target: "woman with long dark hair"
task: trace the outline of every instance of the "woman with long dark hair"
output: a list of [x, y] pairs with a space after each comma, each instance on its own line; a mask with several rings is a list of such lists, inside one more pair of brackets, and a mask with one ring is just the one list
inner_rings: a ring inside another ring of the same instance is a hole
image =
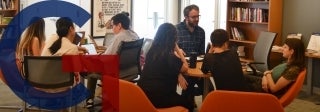
[[187, 82], [181, 74], [185, 73], [188, 69], [188, 65], [183, 54], [181, 50], [177, 45], [177, 30], [172, 24], [168, 23], [164, 23], [159, 27], [155, 37], [152, 45], [146, 57], [145, 65], [140, 78], [138, 84], [143, 90], [146, 94], [155, 107], [159, 108], [163, 108], [175, 106], [182, 106], [188, 108], [190, 112], [193, 111], [193, 103], [188, 101], [181, 96], [176, 92], [178, 83], [183, 89], [186, 89]]
[[[44, 56], [53, 56], [72, 55], [78, 55], [79, 53], [78, 46], [72, 43], [75, 37], [75, 28], [73, 23], [71, 19], [66, 17], [62, 17], [58, 19], [56, 23], [56, 31], [57, 35], [53, 34], [47, 42], [41, 55]], [[66, 88], [62, 88], [60, 89], [53, 89], [45, 90], [43, 91], [49, 92], [53, 92], [53, 93], [66, 90]], [[78, 72], [74, 72], [76, 82], [75, 83], [75, 84], [79, 82], [80, 79], [79, 74]]]
[[45, 47], [42, 53], [42, 56], [59, 56], [67, 54], [70, 55], [75, 55], [79, 54], [78, 47], [78, 46], [72, 43], [75, 37], [75, 28], [73, 23], [72, 20], [66, 17], [62, 17], [57, 20], [56, 25], [57, 30], [56, 31], [57, 35], [53, 35], [45, 46]]

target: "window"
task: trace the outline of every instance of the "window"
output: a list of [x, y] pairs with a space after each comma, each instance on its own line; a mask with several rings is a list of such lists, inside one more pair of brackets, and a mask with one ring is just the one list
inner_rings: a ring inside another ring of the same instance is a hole
[[133, 0], [133, 29], [140, 37], [147, 38], [153, 38], [158, 27], [160, 25], [166, 21], [166, 16], [165, 18], [166, 12], [165, 13], [166, 6], [165, 4], [167, 0]]
[[[44, 17], [45, 23], [45, 30], [46, 28], [45, 33], [46, 37], [51, 37], [52, 34], [56, 34], [56, 29], [55, 24], [56, 22], [59, 17], [46, 17], [45, 19]], [[20, 3], [20, 10], [22, 10], [27, 7], [33, 4], [44, 1], [46, 0], [21, 0]], [[68, 2], [78, 5], [80, 5], [80, 0], [61, 0], [64, 1]], [[75, 25], [76, 29], [76, 31], [80, 31], [80, 30], [79, 26]], [[89, 32], [88, 34], [90, 34]]]
[[182, 0], [181, 5], [182, 6], [181, 13], [181, 22], [184, 18], [183, 13], [183, 8], [189, 5], [193, 4], [197, 5], [200, 9], [200, 14], [201, 16], [199, 22], [199, 26], [203, 28], [205, 30], [206, 36], [206, 43], [209, 42], [210, 42], [210, 36], [213, 30], [218, 28], [225, 29], [226, 29], [226, 12], [227, 0], [211, 0], [204, 2], [200, 0]]

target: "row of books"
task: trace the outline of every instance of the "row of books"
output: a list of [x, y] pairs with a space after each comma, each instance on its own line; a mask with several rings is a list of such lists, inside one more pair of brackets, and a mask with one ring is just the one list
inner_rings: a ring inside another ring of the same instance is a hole
[[261, 23], [264, 22], [268, 22], [268, 17], [269, 11], [268, 9], [254, 8], [247, 8], [235, 7], [231, 7], [231, 14], [230, 19], [236, 21], [253, 22], [257, 22]]
[[0, 10], [4, 10], [15, 9], [14, 0], [0, 0]]
[[0, 16], [0, 24], [2, 25], [6, 25], [10, 23], [13, 18], [14, 17], [6, 17]]
[[244, 34], [241, 30], [236, 27], [230, 27], [231, 35], [232, 35], [231, 39], [238, 40], [245, 40], [244, 35]]

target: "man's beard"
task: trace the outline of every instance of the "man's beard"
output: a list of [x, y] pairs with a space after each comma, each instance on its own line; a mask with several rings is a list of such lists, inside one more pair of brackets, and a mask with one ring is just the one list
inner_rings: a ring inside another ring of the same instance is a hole
[[198, 22], [190, 22], [188, 23], [190, 27], [194, 27], [198, 26]]

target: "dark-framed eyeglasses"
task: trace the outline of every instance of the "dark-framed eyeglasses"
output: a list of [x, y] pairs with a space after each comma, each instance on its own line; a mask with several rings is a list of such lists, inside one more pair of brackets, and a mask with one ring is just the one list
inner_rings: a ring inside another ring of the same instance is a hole
[[199, 19], [201, 15], [197, 15], [193, 16], [187, 16], [193, 19]]

